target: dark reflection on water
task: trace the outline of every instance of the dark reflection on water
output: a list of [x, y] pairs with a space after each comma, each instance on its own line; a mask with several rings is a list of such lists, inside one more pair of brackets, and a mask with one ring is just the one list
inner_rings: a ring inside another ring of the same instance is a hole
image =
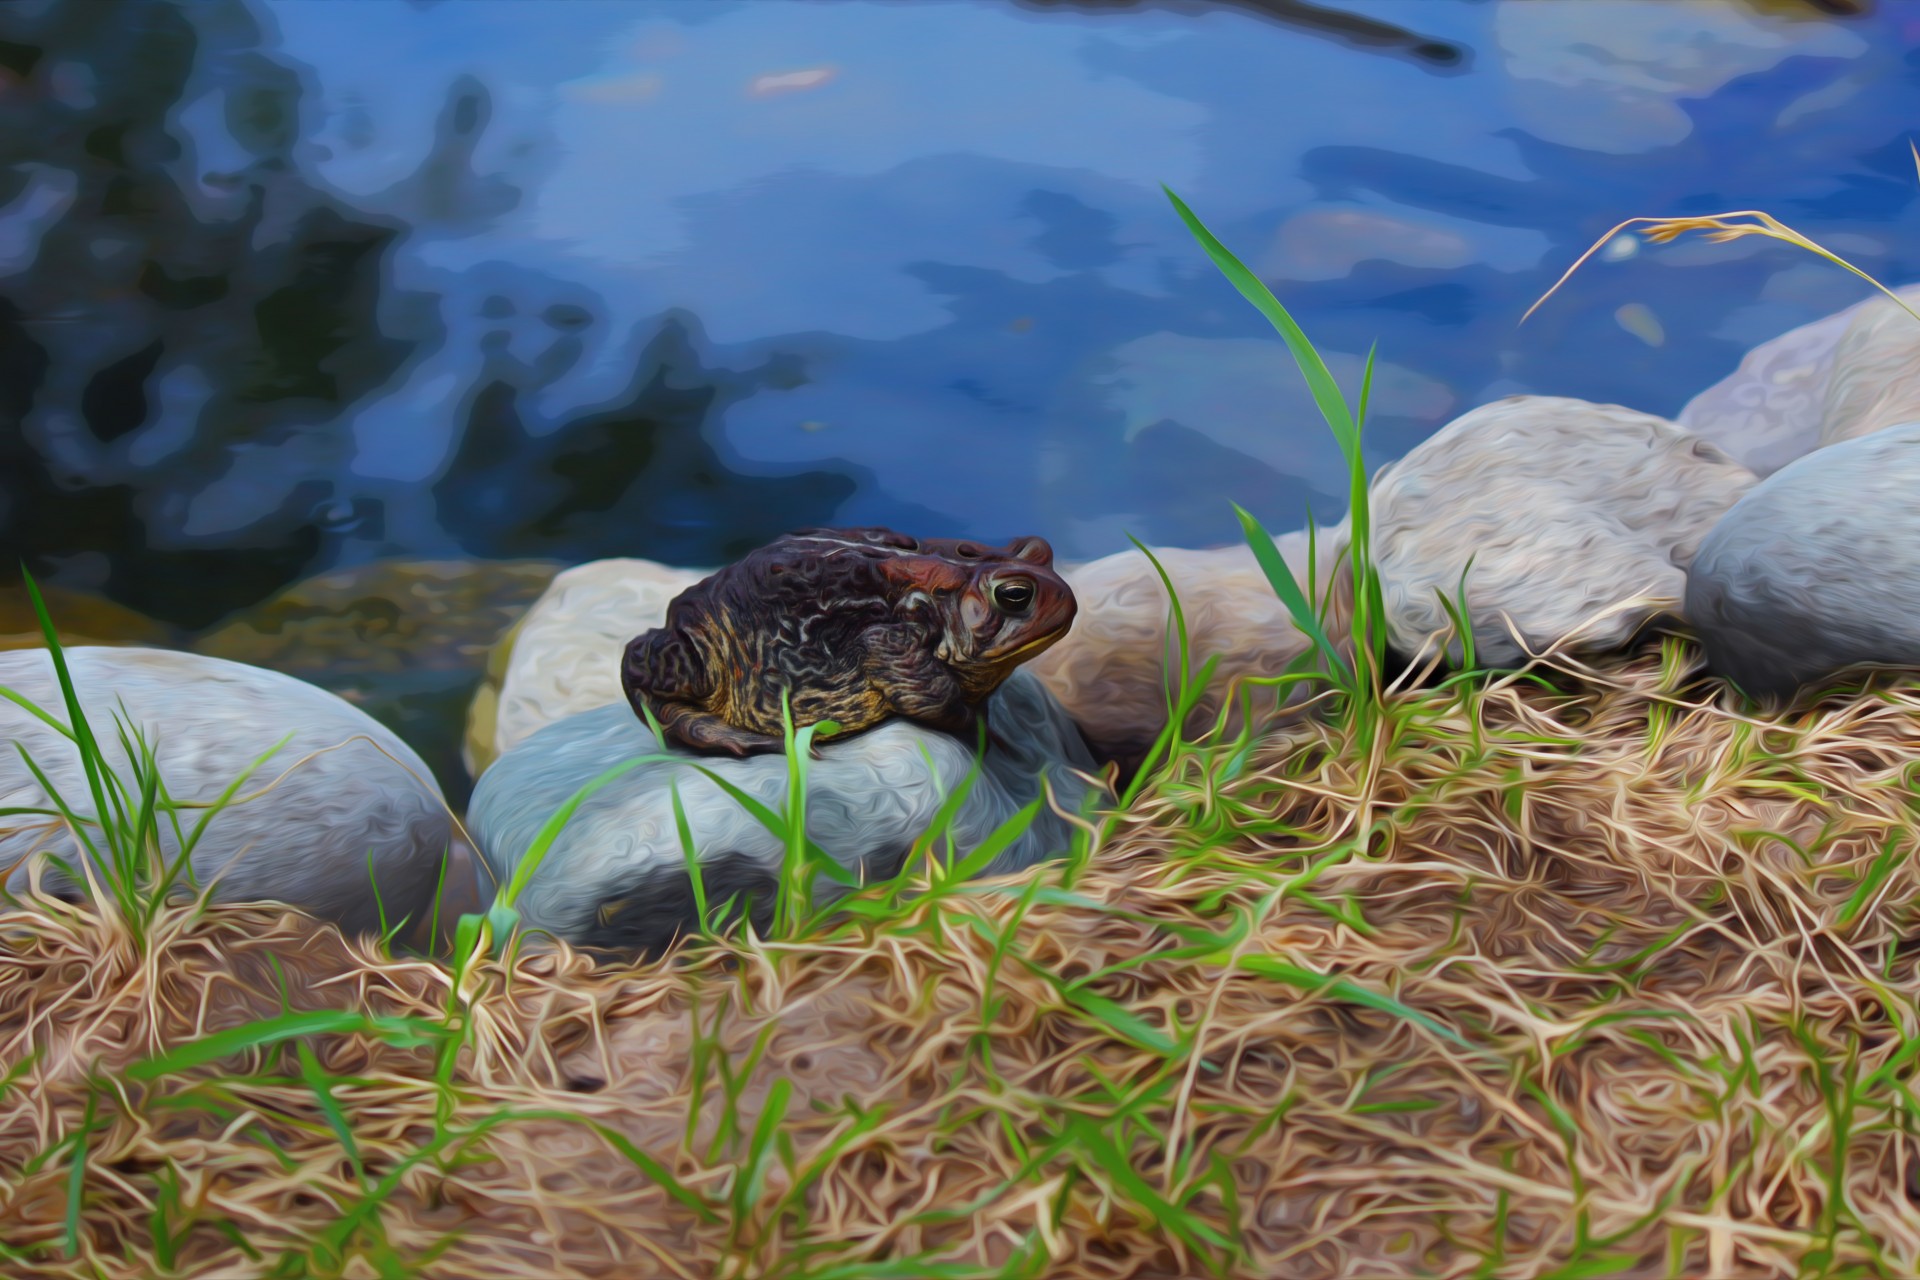
[[1857, 280], [1775, 245], [1681, 246], [1599, 263], [1524, 330], [1516, 318], [1594, 235], [1629, 215], [1766, 207], [1893, 281], [1916, 277], [1916, 184], [1905, 137], [1920, 114], [1920, 16], [1903, 5], [1237, 0], [971, 0], [965, 3], [300, 4], [223, 0], [19, 0], [0, 13], [0, 558], [196, 629], [322, 567], [396, 556], [600, 557], [715, 564], [793, 525], [843, 519], [994, 538], [1041, 531], [1072, 558], [1120, 550], [1127, 534], [1194, 546], [1231, 540], [1230, 499], [1281, 528], [1341, 512], [1338, 460], [1279, 345], [1187, 242], [1156, 186], [1170, 181], [1276, 286], [1349, 386], [1379, 342], [1372, 460], [1392, 458], [1473, 404], [1516, 391], [1568, 394], [1671, 413], [1758, 341], [1863, 296]]
[[[357, 212], [300, 181], [292, 161], [302, 87], [292, 70], [252, 50], [259, 35], [241, 8], [208, 13], [200, 30], [171, 4], [70, 5], [3, 15], [0, 200], [8, 203], [9, 267], [0, 319], [0, 439], [5, 478], [0, 540], [9, 567], [21, 557], [176, 623], [199, 626], [287, 581], [324, 552], [328, 536], [313, 514], [333, 490], [323, 470], [345, 463], [332, 422], [402, 368], [432, 329], [431, 310], [412, 308], [411, 325], [378, 323], [382, 302], [401, 314], [409, 298], [384, 295], [383, 256], [400, 229]], [[222, 57], [230, 84], [226, 123], [243, 163], [180, 181], [195, 159], [167, 125], [197, 62]], [[241, 473], [265, 467], [272, 479], [249, 484]]]
[[1404, 56], [1431, 69], [1464, 70], [1470, 60], [1470, 49], [1450, 41], [1427, 38], [1396, 23], [1300, 0], [1016, 0], [1020, 5], [1038, 11], [1069, 9], [1098, 14], [1150, 9], [1199, 17], [1211, 9], [1235, 9], [1303, 31], [1340, 41], [1362, 51]]

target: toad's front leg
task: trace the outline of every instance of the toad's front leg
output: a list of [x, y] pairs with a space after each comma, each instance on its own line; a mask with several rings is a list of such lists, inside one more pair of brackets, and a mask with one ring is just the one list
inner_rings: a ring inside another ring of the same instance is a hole
[[900, 716], [955, 735], [970, 746], [977, 745], [982, 728], [990, 742], [1007, 752], [1009, 745], [988, 725], [984, 706], [969, 702], [952, 668], [935, 656], [923, 630], [916, 626], [898, 624], [869, 628], [862, 637], [865, 648], [864, 670], [868, 679], [885, 694], [888, 706]]
[[700, 754], [723, 754], [741, 758], [752, 755], [781, 753], [784, 749], [783, 739], [732, 725], [718, 716], [688, 704], [672, 702], [652, 702], [652, 707], [665, 737], [670, 743]]

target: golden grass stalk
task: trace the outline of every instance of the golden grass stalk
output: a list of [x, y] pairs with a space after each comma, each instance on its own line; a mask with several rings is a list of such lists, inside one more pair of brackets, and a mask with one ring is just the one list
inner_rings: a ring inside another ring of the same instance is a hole
[[[1870, 284], [1920, 321], [1920, 314], [1872, 275], [1763, 211], [1747, 210], [1693, 217], [1634, 217], [1617, 224], [1585, 251], [1521, 317], [1522, 324], [1582, 266], [1612, 238], [1628, 228], [1639, 226], [1644, 237], [1655, 244], [1667, 243], [1691, 231], [1705, 232], [1709, 242], [1726, 242], [1754, 234], [1787, 243], [1834, 263]], [[1920, 148], [1910, 142], [1917, 170], [1920, 174]]]

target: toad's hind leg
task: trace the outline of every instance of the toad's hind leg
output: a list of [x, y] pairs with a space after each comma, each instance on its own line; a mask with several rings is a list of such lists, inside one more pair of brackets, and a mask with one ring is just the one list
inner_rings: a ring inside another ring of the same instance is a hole
[[676, 629], [664, 628], [646, 632], [629, 643], [623, 655], [621, 685], [636, 715], [645, 720], [651, 712], [667, 742], [698, 753], [742, 756], [782, 750], [780, 739], [738, 728], [705, 710], [701, 705], [711, 696], [712, 686], [696, 648]]

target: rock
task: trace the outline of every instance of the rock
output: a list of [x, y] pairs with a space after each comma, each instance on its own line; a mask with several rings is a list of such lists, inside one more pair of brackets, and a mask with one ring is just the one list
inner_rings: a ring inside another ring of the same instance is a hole
[[[155, 647], [172, 645], [178, 638], [171, 627], [107, 599], [42, 582], [39, 589], [57, 633], [65, 645], [137, 645]], [[24, 583], [16, 582], [0, 587], [0, 651], [44, 647], [45, 640]]]
[[[395, 735], [337, 697], [286, 675], [200, 655], [152, 649], [80, 647], [66, 653], [85, 714], [113, 767], [131, 788], [133, 773], [114, 727], [120, 703], [153, 745], [166, 790], [179, 802], [212, 801], [285, 734], [292, 738], [244, 783], [234, 805], [212, 817], [189, 862], [200, 885], [222, 872], [212, 896], [219, 901], [277, 900], [339, 924], [350, 932], [378, 929], [379, 913], [369, 876], [375, 876], [389, 923], [427, 915], [452, 826], [423, 761]], [[0, 757], [0, 809], [49, 806], [49, 800], [10, 743], [24, 746], [76, 813], [94, 812], [78, 754], [66, 739], [10, 701], [0, 701], [0, 733], [11, 745]], [[0, 860], [13, 890], [25, 885], [29, 868], [19, 862], [39, 848], [72, 859], [75, 845], [63, 828], [35, 815], [0, 817]], [[66, 722], [66, 713], [49, 655], [44, 649], [0, 653], [0, 683]], [[179, 848], [169, 824], [163, 824], [163, 845], [171, 858]], [[200, 815], [188, 810], [181, 823], [188, 831]]]
[[[708, 571], [666, 568], [642, 559], [615, 559], [583, 565], [564, 571], [531, 609], [502, 655], [505, 672], [495, 713], [483, 688], [469, 716], [469, 753], [475, 764], [512, 747], [555, 720], [602, 705], [625, 702], [619, 683], [619, 657], [630, 638], [662, 623], [669, 601]], [[1058, 698], [1101, 758], [1130, 762], [1145, 750], [1166, 722], [1165, 672], [1172, 655], [1166, 592], [1145, 556], [1135, 550], [1059, 570], [1074, 589], [1080, 608], [1069, 636], [1028, 664]], [[1222, 692], [1234, 676], [1277, 675], [1308, 647], [1245, 546], [1206, 550], [1156, 549], [1179, 591], [1192, 637], [1194, 669], [1216, 652], [1223, 658], [1213, 694], [1194, 711], [1190, 729], [1214, 722]], [[1318, 535], [1319, 582], [1326, 585], [1345, 542], [1344, 530], [1324, 530]], [[1304, 530], [1276, 540], [1285, 558], [1305, 582], [1308, 536]], [[1337, 581], [1327, 627], [1336, 642], [1345, 637], [1347, 606], [1344, 570]]]
[[425, 756], [442, 788], [456, 805], [464, 803], [470, 783], [461, 748], [470, 701], [482, 679], [491, 648], [545, 589], [562, 566], [549, 561], [454, 561], [379, 561], [325, 573], [291, 587], [234, 618], [193, 644], [194, 651], [284, 672], [339, 694], [393, 730]]
[[[1509, 667], [1526, 659], [1507, 622], [1533, 652], [1567, 640], [1574, 653], [1616, 649], [1652, 617], [1679, 609], [1685, 589], [1685, 570], [1700, 539], [1756, 478], [1718, 448], [1661, 418], [1616, 406], [1545, 396], [1515, 396], [1480, 407], [1460, 417], [1377, 475], [1369, 491], [1390, 641], [1403, 655], [1418, 656], [1450, 625], [1438, 595], [1454, 600], [1471, 557], [1464, 590], [1479, 661]], [[1448, 639], [1449, 657], [1463, 657], [1458, 639]]]
[[[1072, 716], [1103, 758], [1134, 764], [1166, 724], [1167, 675], [1178, 665], [1177, 639], [1171, 634], [1167, 591], [1145, 555], [1131, 550], [1062, 570], [1081, 606], [1070, 635], [1028, 664]], [[1212, 688], [1189, 718], [1185, 731], [1194, 734], [1215, 723], [1227, 689], [1239, 678], [1277, 676], [1310, 647], [1246, 545], [1209, 549], [1156, 548], [1154, 552], [1175, 586], [1189, 631], [1192, 670], [1216, 654], [1221, 660]], [[1333, 643], [1345, 646], [1350, 618], [1350, 580], [1344, 559], [1347, 537], [1345, 525], [1317, 531], [1314, 541], [1318, 595], [1332, 595], [1324, 627]], [[1304, 590], [1308, 581], [1309, 534], [1303, 530], [1276, 538], [1276, 544]]]
[[[1836, 348], [1824, 399], [1819, 441], [1822, 447], [1869, 435], [1891, 426], [1920, 421], [1920, 318], [1881, 294], [1853, 309], [1852, 318]], [[1920, 288], [1911, 289], [1908, 305], [1920, 312]]]
[[[1823, 423], [1832, 412], [1828, 389], [1839, 346], [1866, 310], [1882, 307], [1901, 315], [1884, 296], [1877, 293], [1857, 305], [1792, 330], [1753, 348], [1733, 373], [1694, 397], [1679, 413], [1678, 424], [1715, 444], [1759, 476], [1766, 476], [1825, 443]], [[1920, 310], [1920, 284], [1894, 291]]]
[[1920, 424], [1904, 424], [1824, 448], [1785, 467], [1745, 495], [1706, 536], [1689, 573], [1686, 610], [1714, 669], [1757, 698], [1778, 699], [1853, 664], [1920, 665], [1920, 509], [1913, 500], [1920, 487]]
[[[783, 851], [780, 840], [698, 770], [703, 765], [778, 812], [786, 803], [787, 763], [783, 756], [702, 757], [674, 750], [673, 760], [638, 765], [589, 796], [574, 812], [516, 903], [525, 925], [585, 947], [656, 951], [693, 926], [695, 910], [668, 787], [677, 785], [699, 858], [709, 904], [717, 906], [734, 894], [752, 895], [758, 928], [768, 924]], [[972, 750], [954, 737], [897, 719], [822, 747], [808, 774], [807, 829], [814, 841], [844, 868], [869, 881], [891, 876], [975, 763]], [[505, 884], [542, 825], [577, 789], [623, 761], [661, 753], [646, 725], [623, 704], [602, 706], [552, 722], [503, 754], [476, 785], [468, 823], [494, 877]], [[1061, 807], [1076, 813], [1097, 791], [1072, 770], [1092, 771], [1093, 763], [1075, 728], [1037, 678], [1018, 670], [989, 700], [989, 720], [1013, 750], [990, 749], [951, 829], [960, 857], [1041, 792], [1044, 775]], [[1013, 871], [1070, 847], [1072, 825], [1044, 806], [1031, 828], [983, 869], [982, 875]], [[815, 892], [831, 892], [832, 881], [821, 879]]]
[[468, 706], [460, 753], [468, 778], [477, 779], [497, 756], [496, 743], [500, 696], [514, 648], [525, 621], [524, 614], [490, 646], [479, 683]]
[[497, 757], [545, 726], [580, 711], [614, 703], [627, 705], [620, 683], [620, 660], [626, 644], [636, 635], [662, 624], [671, 599], [711, 570], [676, 569], [637, 559], [608, 559], [577, 566], [560, 573], [522, 619], [514, 639], [501, 686], [493, 751]]

